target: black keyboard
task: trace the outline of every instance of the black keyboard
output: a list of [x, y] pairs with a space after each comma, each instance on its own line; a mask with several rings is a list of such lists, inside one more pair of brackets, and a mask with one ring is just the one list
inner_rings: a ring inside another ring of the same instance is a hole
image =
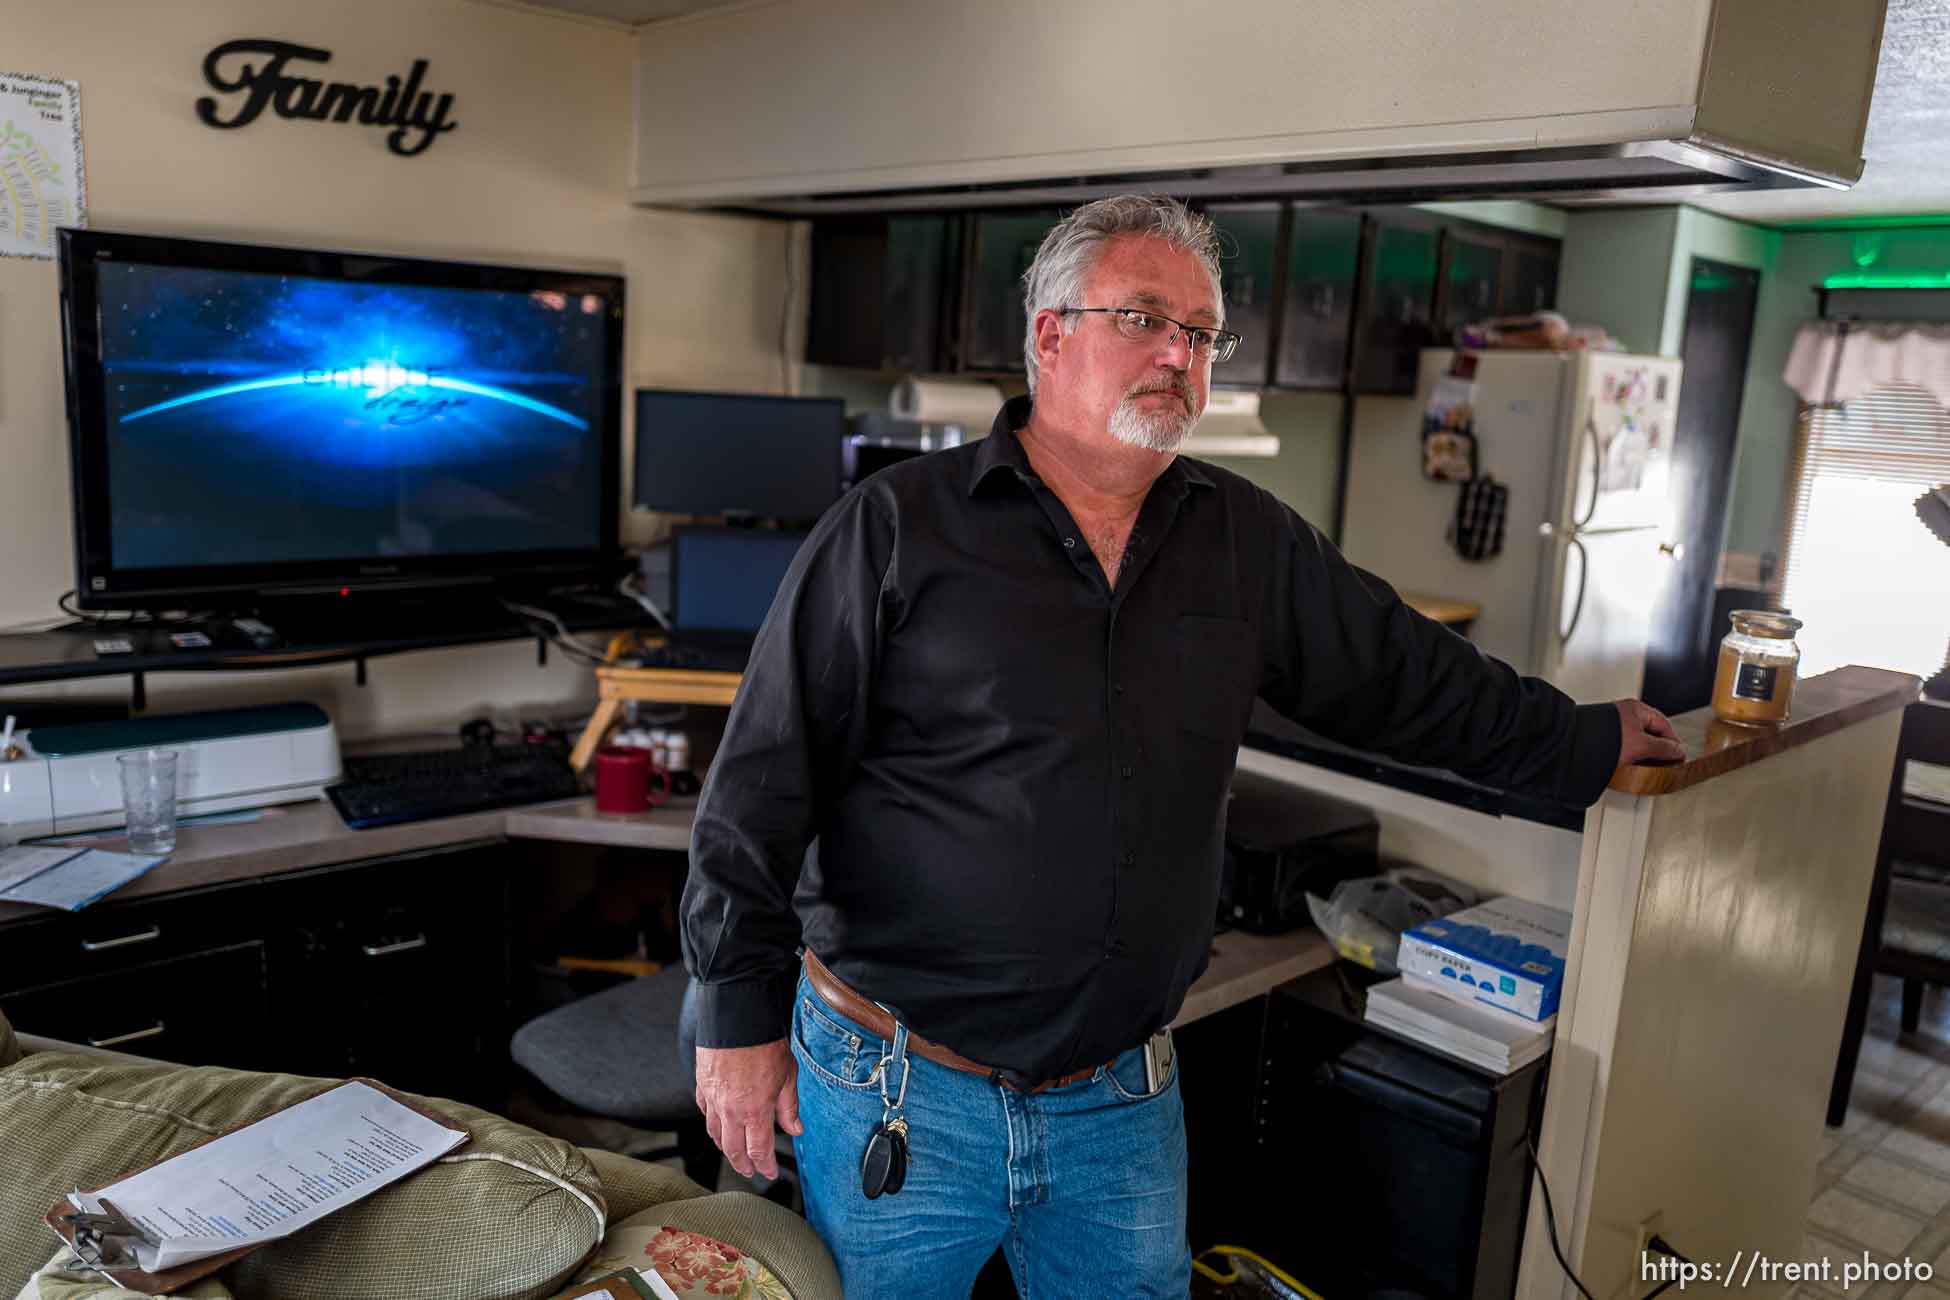
[[349, 757], [343, 760], [343, 780], [326, 792], [348, 827], [365, 828], [430, 819], [579, 796], [584, 792], [576, 775], [560, 751], [550, 746], [522, 744], [473, 747]]
[[647, 668], [680, 669], [742, 673], [748, 667], [751, 645], [702, 645], [690, 643], [672, 643], [645, 651], [641, 656], [641, 666]]

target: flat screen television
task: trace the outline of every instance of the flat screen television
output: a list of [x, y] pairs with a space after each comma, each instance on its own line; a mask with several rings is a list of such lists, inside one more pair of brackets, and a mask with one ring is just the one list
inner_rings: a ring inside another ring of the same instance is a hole
[[636, 392], [635, 506], [640, 509], [702, 515], [746, 515], [798, 523], [816, 519], [841, 496], [842, 446], [847, 431], [843, 399], [642, 389]]
[[71, 441], [78, 601], [83, 608], [245, 608], [258, 596], [496, 582], [533, 586], [603, 573], [616, 556], [624, 282], [617, 276], [84, 231], [60, 233], [60, 287]]

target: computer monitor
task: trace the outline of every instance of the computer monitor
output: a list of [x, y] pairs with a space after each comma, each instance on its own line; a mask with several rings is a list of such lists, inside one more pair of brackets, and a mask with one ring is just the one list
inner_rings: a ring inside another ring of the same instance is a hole
[[245, 608], [259, 595], [489, 581], [562, 581], [603, 572], [616, 556], [624, 283], [614, 276], [64, 230], [59, 248], [75, 504], [78, 602], [85, 608]]
[[761, 627], [778, 589], [807, 532], [753, 528], [681, 526], [672, 531], [671, 578], [673, 632], [689, 637], [747, 638]]
[[818, 518], [840, 495], [841, 455], [845, 429], [844, 402], [838, 398], [803, 398], [642, 389], [636, 393], [635, 506], [640, 509], [697, 515], [746, 515], [791, 522], [806, 522]]

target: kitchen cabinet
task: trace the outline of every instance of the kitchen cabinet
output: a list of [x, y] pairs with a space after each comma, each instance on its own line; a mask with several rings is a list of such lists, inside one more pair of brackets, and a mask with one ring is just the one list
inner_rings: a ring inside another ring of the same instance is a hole
[[1433, 342], [1432, 316], [1440, 257], [1441, 230], [1435, 222], [1421, 222], [1411, 215], [1374, 217], [1363, 268], [1363, 294], [1354, 329], [1353, 389], [1359, 393], [1413, 395], [1418, 353]]
[[1358, 213], [1299, 208], [1291, 211], [1285, 254], [1285, 281], [1273, 382], [1278, 387], [1304, 389], [1338, 389], [1344, 384], [1360, 261], [1362, 219]]
[[37, 914], [0, 923], [0, 1009], [18, 1031], [178, 1062], [335, 1077], [367, 1075], [408, 1090], [497, 1107], [506, 1101], [509, 1006], [508, 849], [469, 845], [268, 876], [123, 903], [103, 902], [78, 913]]
[[1561, 246], [1554, 241], [1522, 240], [1511, 243], [1503, 262], [1503, 282], [1499, 314], [1523, 314], [1550, 309], [1555, 306]]
[[1254, 389], [1266, 387], [1273, 350], [1272, 334], [1276, 300], [1280, 297], [1282, 265], [1279, 257], [1282, 211], [1277, 203], [1242, 205], [1214, 205], [1204, 210], [1221, 234], [1221, 279], [1226, 312], [1226, 327], [1241, 335], [1241, 343], [1230, 360], [1213, 368], [1212, 383]]
[[822, 218], [813, 224], [806, 360], [816, 364], [923, 373], [947, 370], [947, 328], [959, 283], [961, 218], [951, 214]]
[[1474, 236], [1451, 227], [1443, 233], [1442, 271], [1435, 315], [1436, 327], [1433, 346], [1448, 346], [1454, 342], [1459, 327], [1500, 314], [1505, 249], [1494, 236]]
[[975, 213], [969, 220], [969, 244], [964, 285], [960, 355], [957, 368], [965, 372], [1024, 373], [1023, 345], [1026, 329], [1022, 277], [1033, 261], [1047, 233], [1063, 214], [1055, 209]]
[[[62, 968], [37, 973], [57, 976], [56, 981], [0, 997], [0, 1008], [22, 1031], [61, 1037], [68, 1041], [186, 1064], [222, 1064], [242, 1068], [272, 1068], [276, 1053], [267, 1053], [261, 1028], [270, 1017], [264, 941], [247, 940], [199, 952], [130, 965], [110, 973], [62, 979]], [[33, 977], [34, 972], [18, 971], [8, 982]]]

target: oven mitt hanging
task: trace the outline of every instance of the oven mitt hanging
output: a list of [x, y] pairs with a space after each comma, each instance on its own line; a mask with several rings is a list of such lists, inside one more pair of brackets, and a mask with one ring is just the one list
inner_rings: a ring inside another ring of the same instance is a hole
[[1486, 475], [1464, 482], [1459, 490], [1456, 516], [1451, 531], [1451, 539], [1458, 553], [1467, 560], [1480, 561], [1498, 556], [1503, 549], [1508, 496], [1508, 487]]

